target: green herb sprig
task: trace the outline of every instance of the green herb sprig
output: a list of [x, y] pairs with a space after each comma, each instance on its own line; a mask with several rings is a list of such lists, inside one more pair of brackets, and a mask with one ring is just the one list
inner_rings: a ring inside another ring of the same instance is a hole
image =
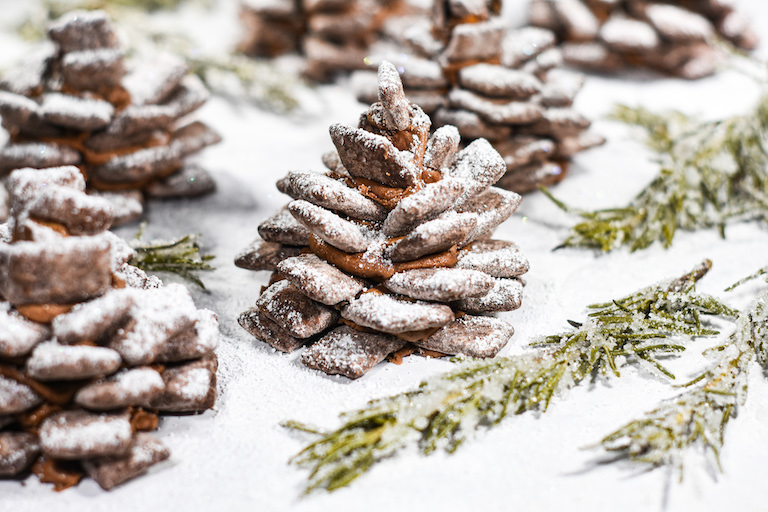
[[685, 457], [692, 450], [698, 448], [713, 455], [717, 468], [721, 470], [720, 453], [725, 442], [726, 426], [744, 404], [747, 397], [747, 378], [750, 362], [756, 359], [764, 368], [768, 363], [768, 294], [765, 294], [737, 318], [735, 331], [726, 344], [718, 348], [720, 362], [687, 385], [691, 389], [646, 414], [640, 419], [634, 420], [602, 439], [599, 446], [610, 452], [618, 453], [618, 460], [624, 459], [657, 467], [669, 465], [676, 468], [682, 481]]
[[197, 241], [201, 236], [197, 234], [188, 234], [172, 241], [160, 241], [156, 240], [147, 242], [141, 240], [145, 227], [143, 223], [134, 240], [129, 244], [134, 251], [134, 254], [128, 263], [150, 273], [161, 272], [167, 272], [176, 274], [189, 281], [193, 282], [201, 288], [205, 289], [203, 282], [193, 273], [197, 271], [208, 271], [216, 269], [208, 263], [216, 256], [202, 254]]
[[768, 96], [764, 96], [749, 114], [712, 122], [698, 122], [678, 112], [655, 114], [645, 109], [617, 106], [611, 115], [614, 119], [643, 128], [647, 134], [647, 144], [661, 155], [661, 165], [658, 176], [626, 206], [590, 211], [573, 208], [556, 199], [545, 189], [541, 190], [562, 209], [583, 219], [575, 225], [561, 246], [595, 248], [606, 252], [626, 246], [632, 251], [644, 249], [658, 242], [669, 248], [678, 230], [692, 231], [716, 227], [724, 237], [727, 222], [739, 219], [768, 220], [768, 156], [766, 134], [768, 127]]
[[373, 465], [407, 447], [415, 445], [427, 455], [441, 448], [453, 453], [478, 427], [491, 428], [510, 416], [536, 410], [544, 412], [559, 392], [579, 384], [589, 377], [619, 375], [622, 365], [641, 365], [670, 377], [671, 373], [662, 366], [658, 359], [684, 350], [684, 346], [670, 341], [671, 336], [683, 339], [718, 334], [703, 321], [707, 315], [734, 317], [736, 312], [711, 297], [695, 292], [695, 283], [705, 275], [712, 264], [706, 262], [683, 277], [641, 290], [626, 297], [603, 304], [589, 306], [595, 310], [584, 323], [571, 322], [576, 331], [540, 338], [533, 343], [538, 349], [520, 356], [463, 362], [456, 369], [423, 382], [417, 390], [370, 402], [366, 408], [341, 415], [342, 425], [335, 430], [326, 432], [294, 421], [285, 423], [286, 427], [316, 434], [321, 437], [306, 447], [292, 459], [293, 463], [310, 470], [306, 493], [322, 488], [332, 491], [344, 487], [369, 470]]

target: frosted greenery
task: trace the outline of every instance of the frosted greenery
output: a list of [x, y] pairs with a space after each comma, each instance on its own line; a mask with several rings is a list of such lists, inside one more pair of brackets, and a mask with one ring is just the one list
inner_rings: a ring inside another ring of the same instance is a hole
[[561, 246], [597, 248], [607, 252], [626, 245], [632, 251], [644, 249], [657, 242], [670, 246], [678, 230], [692, 231], [716, 227], [724, 237], [726, 224], [731, 221], [753, 219], [765, 222], [768, 217], [768, 153], [766, 149], [766, 131], [768, 127], [768, 96], [764, 96], [749, 114], [711, 122], [699, 122], [679, 112], [656, 114], [645, 109], [617, 106], [611, 115], [614, 119], [643, 128], [647, 135], [647, 146], [660, 153], [659, 175], [628, 204], [614, 208], [590, 211], [573, 208], [554, 198], [548, 191], [543, 190], [560, 208], [583, 219], [571, 231]]
[[735, 317], [737, 313], [713, 298], [696, 292], [694, 284], [708, 272], [711, 265], [708, 261], [684, 276], [640, 290], [626, 297], [589, 307], [593, 310], [583, 323], [570, 322], [574, 330], [538, 339], [531, 344], [536, 348], [523, 355], [460, 362], [455, 369], [425, 381], [415, 390], [370, 402], [366, 408], [341, 415], [342, 425], [336, 430], [325, 432], [294, 421], [284, 423], [288, 427], [316, 434], [320, 437], [292, 459], [294, 463], [310, 470], [306, 493], [322, 488], [332, 491], [345, 486], [366, 472], [376, 463], [409, 446], [417, 446], [425, 455], [440, 449], [453, 452], [480, 427], [491, 428], [506, 418], [531, 411], [545, 412], [553, 400], [561, 396], [562, 391], [599, 376], [619, 377], [621, 368], [628, 365], [640, 366], [662, 375], [673, 377], [658, 359], [685, 350], [680, 341], [718, 334], [706, 322], [707, 316]]
[[72, 9], [102, 9], [108, 12], [122, 33], [126, 33], [127, 52], [140, 59], [154, 55], [159, 50], [174, 53], [186, 59], [191, 71], [200, 77], [212, 92], [231, 99], [248, 101], [260, 107], [281, 113], [292, 113], [301, 107], [299, 93], [307, 87], [297, 76], [279, 70], [272, 64], [266, 61], [258, 61], [236, 53], [209, 53], [201, 52], [198, 44], [178, 30], [178, 26], [153, 17], [153, 11], [175, 9], [184, 4], [194, 4], [206, 9], [212, 5], [211, 0], [43, 0], [38, 8], [30, 11], [30, 18], [19, 27], [19, 34], [27, 40], [36, 41], [45, 37], [48, 24]]
[[751, 361], [756, 360], [764, 369], [768, 363], [768, 294], [763, 294], [750, 308], [739, 315], [736, 324], [736, 329], [726, 344], [716, 349], [718, 362], [711, 368], [686, 386], [690, 388], [676, 398], [662, 404], [642, 417], [629, 423], [602, 439], [601, 444], [604, 449], [619, 454], [619, 458], [656, 466], [671, 465], [677, 468], [681, 479], [686, 456], [690, 450], [699, 449], [712, 455], [716, 465], [720, 469], [719, 456], [726, 438], [726, 426], [744, 404], [747, 398], [747, 377]]
[[207, 262], [215, 259], [213, 255], [203, 255], [197, 241], [201, 235], [193, 234], [188, 234], [174, 240], [167, 241], [155, 240], [148, 242], [141, 240], [146, 225], [142, 225], [134, 240], [130, 242], [130, 246], [135, 251], [129, 263], [149, 273], [163, 272], [174, 273], [187, 280], [192, 282], [205, 289], [203, 282], [193, 273], [197, 271], [206, 271], [216, 269]]

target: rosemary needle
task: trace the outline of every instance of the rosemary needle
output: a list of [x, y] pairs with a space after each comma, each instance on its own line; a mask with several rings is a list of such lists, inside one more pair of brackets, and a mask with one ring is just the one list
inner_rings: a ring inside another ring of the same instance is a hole
[[[701, 319], [708, 315], [734, 317], [738, 313], [714, 299], [696, 292], [695, 283], [705, 275], [712, 264], [708, 261], [682, 277], [643, 289], [626, 297], [589, 307], [594, 310], [583, 323], [571, 322], [574, 330], [537, 339], [532, 345], [537, 348], [521, 356], [462, 362], [453, 370], [423, 382], [418, 389], [370, 402], [365, 408], [342, 415], [342, 425], [333, 431], [317, 433], [319, 437], [291, 460], [310, 471], [305, 493], [323, 488], [330, 491], [346, 486], [365, 473], [375, 464], [409, 446], [417, 446], [426, 455], [440, 449], [453, 453], [479, 427], [491, 428], [510, 416], [536, 410], [544, 413], [560, 392], [599, 374], [619, 377], [621, 367], [630, 364], [642, 366], [669, 377], [671, 373], [661, 364], [659, 358], [682, 351], [685, 347], [672, 341], [675, 336], [682, 340], [717, 333], [705, 326]], [[288, 422], [285, 426], [307, 432], [316, 430], [296, 422]]]

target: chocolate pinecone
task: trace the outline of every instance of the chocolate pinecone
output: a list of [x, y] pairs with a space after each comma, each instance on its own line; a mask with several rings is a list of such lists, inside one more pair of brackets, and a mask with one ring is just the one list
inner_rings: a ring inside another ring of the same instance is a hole
[[696, 79], [713, 74], [723, 62], [724, 52], [711, 44], [717, 36], [744, 50], [752, 50], [758, 45], [758, 37], [750, 27], [747, 19], [734, 10], [732, 2], [720, 0], [696, 0], [684, 1], [656, 0], [652, 2], [645, 0], [532, 0], [529, 9], [530, 24], [554, 30], [562, 44], [563, 57], [569, 65], [602, 72], [613, 72], [635, 66], [652, 68], [667, 74], [688, 79]]
[[304, 76], [317, 81], [328, 81], [340, 72], [346, 72], [364, 68], [369, 46], [381, 37], [381, 28], [384, 21], [394, 15], [400, 15], [406, 7], [404, 0], [244, 0], [241, 5], [241, 18], [245, 27], [246, 35], [239, 48], [248, 55], [260, 57], [275, 57], [290, 53], [301, 53], [305, 58]]
[[138, 475], [169, 456], [168, 448], [148, 432], [157, 428], [158, 414], [200, 412], [213, 406], [216, 396], [218, 324], [214, 312], [197, 309], [185, 287], [175, 284], [167, 286], [127, 263], [132, 254], [130, 246], [107, 230], [113, 221], [113, 208], [106, 199], [85, 194], [85, 181], [78, 167], [67, 166], [41, 170], [28, 168], [13, 171], [7, 180], [12, 203], [10, 222], [0, 225], [0, 477], [14, 477], [28, 470], [60, 489], [76, 484], [85, 473], [107, 490]]
[[[522, 194], [564, 179], [568, 160], [578, 152], [604, 143], [604, 137], [588, 131], [591, 121], [571, 108], [575, 97], [583, 83], [583, 75], [560, 69], [562, 57], [552, 32], [537, 28], [509, 30], [498, 15], [501, 2], [479, 2], [468, 0], [456, 0], [449, 2], [435, 1], [431, 23], [424, 18], [421, 23], [404, 22], [402, 30], [389, 30], [410, 53], [399, 67], [407, 96], [431, 114], [436, 126], [453, 125], [459, 129], [465, 144], [479, 138], [488, 139], [505, 160], [507, 173], [496, 185]], [[372, 79], [361, 72], [356, 75], [360, 102], [374, 102]]]
[[509, 323], [486, 314], [516, 309], [520, 306], [523, 284], [518, 278], [529, 266], [514, 243], [490, 239], [491, 232], [517, 209], [521, 196], [492, 186], [507, 170], [502, 158], [485, 139], [478, 139], [459, 152], [460, 133], [454, 126], [444, 126], [429, 137], [431, 121], [421, 108], [406, 99], [397, 70], [386, 61], [379, 68], [379, 99], [361, 116], [358, 129], [336, 123], [329, 130], [337, 151], [324, 157], [327, 173], [291, 172], [276, 185], [295, 200], [259, 226], [260, 238], [238, 256], [235, 264], [246, 269], [274, 271], [271, 282], [251, 308], [238, 317], [242, 327], [283, 353], [311, 343], [300, 359], [306, 366], [356, 379], [392, 353], [410, 344], [422, 350], [479, 357], [493, 357], [514, 333]]
[[48, 34], [54, 46], [35, 55], [0, 80], [0, 112], [3, 127], [10, 132], [11, 142], [0, 149], [0, 176], [21, 167], [45, 168], [66, 165], [78, 165], [86, 175], [89, 189], [112, 202], [115, 207], [116, 224], [141, 216], [144, 191], [149, 197], [171, 197], [200, 195], [214, 190], [214, 182], [208, 173], [198, 165], [185, 163], [186, 157], [220, 140], [218, 135], [201, 122], [179, 121], [205, 103], [209, 95], [198, 77], [187, 75], [188, 68], [183, 61], [169, 57], [141, 63], [128, 72], [111, 20], [104, 11], [72, 11], [50, 25]]

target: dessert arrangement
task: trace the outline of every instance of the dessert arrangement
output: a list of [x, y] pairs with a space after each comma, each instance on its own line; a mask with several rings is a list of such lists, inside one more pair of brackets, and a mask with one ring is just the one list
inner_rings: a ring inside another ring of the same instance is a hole
[[209, 193], [215, 188], [214, 180], [200, 165], [186, 160], [203, 148], [219, 141], [221, 137], [200, 121], [190, 121], [186, 118], [205, 103], [209, 95], [198, 78], [189, 74], [185, 61], [172, 56], [158, 56], [155, 61], [138, 63], [130, 68], [126, 62], [112, 23], [104, 11], [74, 11], [64, 15], [49, 27], [48, 36], [53, 44], [39, 51], [0, 79], [0, 114], [3, 126], [10, 134], [10, 141], [0, 149], [0, 176], [22, 167], [44, 168], [75, 164], [84, 172], [90, 194], [109, 200], [114, 208], [114, 223], [119, 224], [134, 220], [142, 214], [144, 196], [159, 198], [194, 196]]
[[211, 408], [216, 400], [218, 323], [215, 313], [196, 308], [186, 288], [175, 283], [164, 287], [159, 280], [128, 264], [133, 249], [108, 230], [115, 216], [111, 203], [102, 197], [85, 194], [86, 182], [77, 166], [65, 166], [41, 170], [28, 168], [12, 171], [7, 181], [11, 203], [11, 219], [0, 227], [0, 478], [15, 477], [29, 471], [58, 490], [76, 485], [86, 474], [107, 490], [139, 475], [171, 454], [166, 446], [150, 432], [159, 428], [159, 415], [193, 413]]
[[717, 43], [718, 38], [742, 50], [752, 50], [758, 45], [758, 36], [750, 27], [749, 20], [736, 10], [733, 2], [718, 0], [702, 0], [681, 2], [666, 0], [651, 2], [636, 0], [532, 0], [529, 5], [529, 21], [531, 25], [554, 31], [562, 43], [563, 58], [568, 65], [601, 72], [614, 72], [637, 66], [651, 68], [664, 73], [688, 79], [697, 79], [713, 74], [724, 61], [724, 55]]
[[309, 344], [301, 356], [301, 363], [324, 372], [358, 378], [389, 355], [400, 351], [492, 357], [505, 345], [514, 331], [507, 322], [487, 315], [520, 307], [523, 284], [519, 277], [528, 270], [528, 263], [514, 243], [490, 239], [492, 231], [516, 210], [521, 200], [518, 194], [492, 186], [507, 170], [503, 159], [486, 140], [478, 139], [459, 151], [460, 135], [456, 128], [447, 124], [430, 135], [431, 120], [421, 108], [407, 99], [397, 69], [384, 61], [378, 71], [379, 100], [362, 114], [357, 128], [336, 124], [329, 131], [337, 151], [323, 157], [327, 173], [291, 172], [276, 185], [294, 201], [259, 225], [260, 238], [238, 255], [235, 264], [246, 269], [273, 271], [272, 278], [254, 305], [238, 318], [244, 328], [279, 351], [290, 352]]
[[[426, 18], [404, 18], [399, 27], [393, 22], [389, 34], [398, 44], [398, 61], [406, 94], [432, 116], [435, 126], [454, 125], [459, 129], [465, 145], [478, 138], [486, 138], [503, 157], [508, 171], [495, 185], [521, 194], [541, 186], [556, 183], [565, 177], [569, 160], [576, 153], [605, 143], [604, 137], [588, 130], [590, 121], [571, 107], [585, 79], [581, 74], [562, 69], [563, 58], [560, 49], [555, 47], [556, 37], [550, 30], [532, 27], [510, 30], [499, 16], [501, 2], [457, 0], [452, 2], [434, 2], [431, 22]], [[369, 73], [360, 72], [355, 75], [359, 101], [371, 102], [374, 89]]]
[[239, 48], [248, 55], [259, 57], [275, 57], [290, 53], [298, 53], [304, 56], [304, 76], [317, 81], [329, 81], [340, 72], [347, 72], [365, 67], [364, 60], [368, 53], [368, 48], [380, 37], [384, 22], [390, 17], [402, 14], [410, 9], [404, 0], [244, 0], [241, 4], [241, 18], [246, 34]]
[[[250, 335], [283, 353], [301, 352], [298, 361], [312, 370], [357, 380], [385, 360], [397, 363], [410, 354], [472, 357], [412, 388], [342, 415], [341, 426], [328, 432], [292, 420], [281, 424], [316, 436], [291, 462], [311, 470], [305, 492], [343, 488], [382, 460], [411, 445], [427, 455], [443, 448], [451, 454], [474, 433], [530, 411], [542, 415], [576, 386], [611, 381], [629, 367], [674, 380], [664, 361], [688, 349], [693, 338], [717, 336], [730, 321], [735, 331], [718, 347], [709, 367], [675, 397], [603, 438], [595, 445], [631, 462], [682, 468], [685, 453], [700, 449], [719, 458], [727, 424], [745, 404], [747, 377], [766, 362], [766, 293], [741, 312], [695, 288], [712, 266], [709, 260], [682, 276], [590, 308], [591, 314], [566, 332], [530, 339], [524, 352], [495, 358], [515, 333], [511, 325], [494, 314], [520, 308], [528, 262], [514, 242], [493, 239], [493, 231], [519, 208], [522, 193], [562, 180], [574, 154], [605, 142], [572, 106], [585, 78], [562, 65], [612, 73], [639, 65], [691, 80], [716, 72], [730, 45], [746, 51], [757, 46], [757, 36], [728, 1], [531, 0], [529, 28], [509, 29], [501, 19], [501, 0], [433, 2], [430, 13], [403, 0], [242, 0], [241, 17], [248, 33], [240, 49], [255, 57], [301, 53], [304, 75], [321, 82], [351, 70], [359, 99], [370, 104], [355, 127], [335, 123], [329, 130], [336, 151], [323, 155], [324, 172], [291, 171], [276, 184], [292, 201], [258, 225], [259, 238], [235, 257], [238, 268], [271, 272], [269, 283], [237, 321]], [[197, 308], [185, 286], [164, 283], [132, 265], [133, 248], [108, 230], [141, 216], [145, 198], [197, 196], [215, 190], [214, 180], [192, 157], [221, 138], [205, 124], [190, 119], [209, 95], [182, 59], [169, 55], [130, 66], [107, 13], [77, 10], [61, 17], [46, 31], [51, 43], [0, 79], [0, 119], [11, 137], [0, 152], [0, 479], [23, 479], [31, 474], [61, 491], [89, 477], [105, 490], [121, 485], [170, 457], [170, 449], [155, 435], [164, 415], [194, 414], [213, 408], [217, 398], [219, 324], [215, 312]], [[678, 113], [659, 115], [641, 108], [617, 107], [614, 117], [647, 129], [651, 147], [663, 151], [659, 176], [626, 207], [581, 212], [550, 196], [559, 207], [583, 218], [562, 246], [640, 250], [660, 241], [669, 246], [677, 229], [718, 228], [724, 233], [726, 221], [765, 217], [765, 153], [762, 149], [768, 99], [747, 114], [701, 124]], [[533, 292], [557, 295], [551, 280]], [[768, 272], [765, 267], [732, 287]]]

